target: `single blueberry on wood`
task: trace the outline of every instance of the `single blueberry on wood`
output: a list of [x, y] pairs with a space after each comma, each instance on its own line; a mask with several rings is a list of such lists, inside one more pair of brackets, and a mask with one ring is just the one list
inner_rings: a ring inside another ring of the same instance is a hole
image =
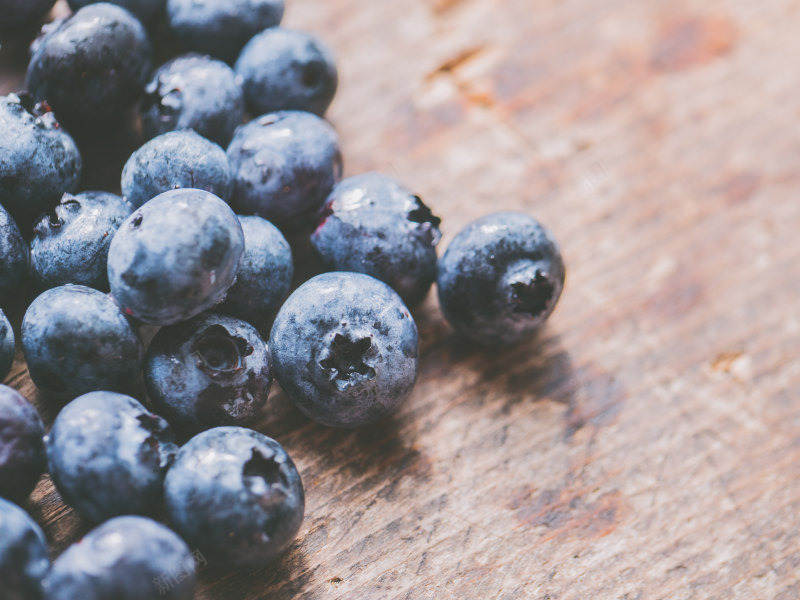
[[137, 101], [150, 74], [152, 52], [148, 37], [140, 21], [124, 8], [107, 3], [89, 4], [44, 34], [32, 47], [32, 55], [27, 72], [27, 87], [37, 101], [47, 101], [63, 125], [75, 135], [102, 132], [121, 121], [125, 112]]
[[43, 596], [43, 581], [50, 568], [50, 562], [46, 539], [40, 527], [21, 507], [0, 497], [0, 588], [3, 600], [41, 600]]
[[165, 526], [148, 518], [139, 516], [120, 516], [106, 522], [91, 531], [78, 542], [70, 546], [53, 564], [52, 571], [45, 581], [45, 588], [48, 600], [192, 600], [195, 590], [197, 562], [204, 558], [194, 553], [179, 536]]
[[555, 239], [536, 219], [524, 213], [501, 212], [486, 216], [470, 224], [456, 236], [439, 262], [438, 289], [440, 304], [446, 318], [457, 331], [481, 344], [491, 345], [516, 343], [533, 336], [554, 310], [562, 291], [565, 278], [565, 266]]
[[181, 47], [186, 50], [208, 54], [226, 61], [232, 63], [248, 40], [262, 30], [278, 25], [281, 21], [284, 11], [284, 0], [167, 0], [167, 19], [171, 33]]
[[227, 152], [234, 179], [234, 191], [231, 204], [239, 214], [254, 214], [269, 220], [281, 229], [310, 228], [315, 215], [342, 174], [342, 160], [337, 134], [327, 122], [310, 113], [299, 111], [285, 111], [263, 115], [238, 128]]
[[31, 270], [40, 288], [48, 288], [70, 283], [88, 286], [104, 291], [108, 291], [107, 270], [108, 250], [114, 235], [121, 224], [132, 212], [131, 206], [118, 195], [100, 191], [88, 191], [75, 195], [65, 194], [58, 205], [48, 214], [42, 216], [34, 228], [34, 236], [31, 241], [30, 250]]
[[[45, 433], [43, 424], [36, 409], [17, 390], [0, 384], [0, 450], [0, 496], [21, 504], [30, 494], [47, 466], [43, 438]], [[4, 539], [0, 535], [0, 547]]]
[[167, 325], [186, 320], [220, 303], [235, 280], [244, 250], [244, 236], [237, 217], [226, 203], [211, 193], [196, 189], [177, 189], [160, 194], [135, 211], [122, 225], [112, 241], [108, 259], [108, 275], [112, 295], [126, 314], [149, 324]]
[[319, 223], [311, 238], [312, 244], [323, 265], [329, 270], [358, 272], [370, 275], [390, 285], [409, 306], [419, 303], [427, 294], [436, 277], [437, 261], [436, 247], [441, 237], [439, 226], [441, 219], [435, 216], [419, 197], [412, 194], [393, 178], [377, 173], [368, 173], [345, 179], [335, 186], [319, 215]]
[[0, 98], [0, 202], [26, 232], [34, 219], [54, 206], [65, 192], [73, 192], [77, 186], [81, 176], [82, 162], [80, 153], [72, 138], [60, 126], [49, 106], [44, 103], [35, 104], [32, 97], [26, 94], [12, 94]]
[[50, 289], [38, 296], [27, 309], [22, 322], [21, 341], [31, 379], [38, 387], [54, 394], [74, 397], [95, 390], [126, 390], [135, 380], [140, 372], [144, 353], [141, 341], [129, 322], [109, 295], [88, 287], [71, 284]]
[[145, 94], [140, 105], [144, 137], [151, 138], [172, 130], [192, 129], [204, 137], [224, 147], [229, 143], [236, 127], [242, 122], [244, 114], [244, 101], [243, 92], [232, 69], [222, 61], [198, 54], [186, 54], [173, 59], [158, 68], [145, 88]]
[[236, 569], [255, 569], [266, 565], [287, 549], [296, 536], [303, 519], [305, 502], [302, 481], [292, 460], [281, 445], [271, 438], [249, 429], [238, 427], [218, 427], [196, 435], [181, 448], [165, 480], [165, 500], [170, 521], [178, 533], [194, 548], [198, 548], [211, 564]]
[[400, 297], [386, 284], [363, 274], [336, 272], [317, 276], [302, 285], [290, 296], [277, 315], [270, 336], [274, 373], [289, 398], [310, 418], [325, 425], [341, 427], [359, 427], [379, 421], [396, 410], [409, 395], [416, 380], [418, 356], [418, 335], [415, 323]]
[[294, 271], [293, 258], [291, 248], [279, 229], [263, 218], [256, 216], [238, 216], [244, 233], [245, 247], [242, 262], [235, 284], [229, 289], [225, 303], [220, 306], [220, 310], [250, 323], [260, 330], [265, 327], [280, 307], [289, 292]]
[[144, 370], [145, 382], [154, 410], [166, 417], [175, 427], [185, 432], [194, 433], [220, 425], [244, 425], [254, 421], [267, 400], [272, 379], [270, 355], [265, 341], [254, 327], [243, 321], [222, 315], [205, 313], [189, 321], [163, 328], [156, 334], [147, 352]]
[[254, 115], [283, 110], [301, 110], [323, 116], [333, 99], [338, 85], [338, 76], [332, 52], [323, 42], [310, 33], [277, 27], [265, 30], [253, 37], [243, 49], [235, 65], [236, 73], [241, 79], [248, 110]]
[[99, 391], [80, 396], [69, 403], [60, 411], [47, 437], [47, 453], [50, 473], [57, 488], [65, 501], [84, 517], [94, 522], [100, 522], [114, 516], [126, 514], [156, 514], [161, 504], [163, 478], [177, 451], [172, 430], [164, 419], [148, 411], [136, 400], [126, 395], [110, 392]]
[[229, 199], [232, 188], [232, 179], [227, 157], [225, 152], [221, 147], [191, 130], [182, 130], [159, 135], [146, 143], [133, 153], [124, 166], [121, 179], [121, 187], [124, 198], [136, 208], [162, 193], [173, 189], [186, 188], [201, 189], [212, 193], [226, 201]]

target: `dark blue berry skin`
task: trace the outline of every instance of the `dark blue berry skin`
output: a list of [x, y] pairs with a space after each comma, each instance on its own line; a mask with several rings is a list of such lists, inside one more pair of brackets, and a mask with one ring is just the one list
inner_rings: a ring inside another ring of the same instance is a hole
[[280, 444], [263, 434], [242, 427], [219, 427], [198, 434], [182, 447], [165, 480], [165, 501], [170, 522], [179, 534], [194, 548], [198, 548], [211, 564], [229, 568], [250, 570], [264, 566], [287, 549], [296, 536], [304, 516], [304, 493], [301, 478], [292, 460]]
[[284, 391], [308, 417], [324, 425], [347, 428], [353, 428], [375, 423], [395, 411], [411, 392], [416, 379], [418, 356], [418, 335], [415, 323], [399, 296], [386, 284], [363, 274], [337, 272], [316, 276], [301, 286], [288, 298], [275, 319], [269, 343], [272, 354], [274, 373]]
[[[22, 287], [27, 275], [29, 262], [28, 248], [22, 237], [16, 222], [4, 208], [0, 205], [0, 306], [4, 307], [12, 304], [19, 299], [22, 293]], [[2, 163], [0, 163], [0, 170], [2, 170]]]
[[53, 113], [44, 105], [34, 105], [31, 96], [11, 94], [0, 98], [0, 201], [22, 227], [27, 229], [35, 218], [55, 205], [64, 193], [74, 191], [80, 179], [82, 166], [81, 156], [72, 138], [60, 127]]
[[[47, 466], [43, 438], [45, 433], [42, 422], [37, 411], [22, 395], [12, 388], [0, 384], [0, 460], [0, 496], [21, 504], [30, 494]], [[0, 535], [0, 547], [3, 539]]]
[[49, 215], [43, 215], [34, 228], [34, 236], [31, 241], [30, 250], [31, 270], [38, 285], [44, 289], [70, 283], [83, 285], [104, 291], [108, 291], [107, 272], [107, 255], [112, 238], [121, 224], [132, 212], [132, 207], [119, 196], [104, 191], [88, 191], [75, 195], [65, 194], [59, 203]]
[[159, 67], [146, 87], [140, 110], [144, 135], [149, 138], [174, 130], [192, 129], [204, 137], [224, 147], [228, 145], [237, 126], [242, 122], [244, 115], [244, 99], [242, 90], [232, 69], [225, 63], [207, 56], [195, 54], [187, 54], [176, 58]]
[[[107, 0], [109, 3], [117, 5], [128, 10], [141, 21], [146, 24], [150, 22], [155, 18], [163, 14], [165, 5], [165, 0]], [[96, 3], [100, 0], [68, 0], [69, 7], [75, 12], [88, 5]]]
[[441, 308], [448, 321], [460, 333], [480, 344], [490, 346], [518, 343], [533, 336], [554, 310], [563, 288], [565, 277], [565, 266], [555, 239], [537, 220], [527, 214], [514, 212], [499, 212], [484, 217], [470, 224], [456, 236], [439, 262], [438, 291]]
[[192, 434], [220, 425], [246, 425], [256, 419], [267, 400], [271, 383], [271, 361], [266, 342], [252, 325], [231, 317], [209, 313], [205, 313], [189, 321], [163, 328], [154, 337], [146, 355], [144, 373], [148, 394], [154, 410], [165, 417], [180, 431]]
[[40, 528], [24, 510], [15, 504], [0, 498], [0, 588], [3, 600], [39, 600], [43, 597], [42, 582], [51, 567], [46, 540]]
[[368, 274], [388, 284], [399, 293], [407, 305], [412, 306], [420, 302], [427, 294], [436, 277], [437, 261], [436, 247], [441, 237], [438, 227], [441, 220], [432, 213], [419, 197], [412, 194], [393, 178], [376, 173], [368, 173], [345, 179], [334, 188], [320, 214], [318, 227], [311, 236], [311, 242], [324, 267], [329, 270], [358, 272]]
[[46, 439], [47, 454], [50, 473], [60, 494], [82, 516], [94, 522], [100, 522], [114, 516], [126, 514], [153, 514], [160, 508], [163, 479], [177, 451], [172, 430], [164, 419], [151, 413], [134, 398], [114, 392], [98, 391], [80, 396], [68, 403], [59, 413]]
[[102, 131], [122, 121], [125, 111], [137, 101], [149, 76], [151, 67], [151, 46], [141, 22], [125, 9], [106, 3], [96, 3], [81, 9], [35, 43], [27, 73], [27, 86], [37, 101], [46, 100], [64, 126], [73, 133], [87, 134]]
[[342, 175], [342, 161], [337, 135], [330, 125], [313, 114], [299, 111], [285, 111], [263, 115], [238, 129], [227, 151], [235, 183], [232, 205], [239, 214], [254, 214], [269, 220], [282, 229], [297, 229], [310, 226], [316, 213], [324, 202], [326, 197]]
[[178, 44], [187, 51], [193, 51], [211, 55], [230, 63], [234, 61], [245, 44], [256, 34], [264, 29], [278, 25], [283, 17], [284, 9], [284, 0], [204, 0], [200, 2], [193, 0], [167, 0], [167, 16], [169, 27]]
[[51, 9], [56, 0], [0, 0], [0, 15], [2, 15], [2, 20], [0, 20], [0, 30], [7, 31], [12, 31], [28, 27], [42, 21]]
[[70, 546], [53, 564], [52, 571], [45, 581], [46, 599], [51, 600], [192, 600], [196, 583], [196, 565], [194, 556], [183, 540], [167, 527], [148, 518], [139, 516], [121, 516], [112, 519], [93, 529], [77, 543]]
[[241, 267], [235, 283], [229, 290], [225, 303], [221, 305], [220, 310], [251, 323], [260, 329], [264, 328], [277, 311], [289, 292], [294, 271], [291, 247], [279, 230], [267, 220], [257, 216], [239, 216], [244, 234], [245, 246]]
[[4, 380], [10, 371], [13, 364], [15, 351], [15, 336], [11, 325], [4, 311], [0, 308], [0, 381]]
[[122, 172], [121, 185], [123, 195], [136, 209], [159, 194], [173, 189], [186, 188], [201, 189], [212, 193], [227, 201], [230, 196], [232, 185], [231, 173], [225, 152], [222, 148], [191, 130], [183, 130], [163, 134], [151, 140], [134, 152], [125, 165]]
[[334, 98], [338, 83], [338, 76], [333, 55], [326, 45], [314, 36], [306, 32], [276, 27], [264, 30], [251, 39], [241, 52], [235, 67], [236, 73], [241, 79], [248, 109], [253, 115], [283, 110], [299, 110], [311, 112], [322, 117]]
[[136, 210], [121, 227], [112, 241], [108, 261], [108, 274], [112, 294], [125, 313], [149, 324], [167, 325], [187, 320], [221, 302], [236, 278], [244, 248], [244, 236], [238, 220], [228, 205], [211, 193], [195, 189], [180, 189], [163, 193]]
[[91, 288], [71, 284], [50, 289], [38, 296], [28, 308], [22, 321], [21, 340], [24, 354], [31, 378], [38, 387], [54, 394], [74, 397], [95, 390], [127, 390], [140, 373], [143, 357], [143, 346], [135, 331], [109, 295]]

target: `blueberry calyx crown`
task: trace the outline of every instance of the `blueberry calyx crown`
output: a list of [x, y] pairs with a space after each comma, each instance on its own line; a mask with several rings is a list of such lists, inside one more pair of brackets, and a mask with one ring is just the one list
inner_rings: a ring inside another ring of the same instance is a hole
[[437, 245], [441, 238], [441, 234], [438, 229], [441, 223], [441, 218], [434, 215], [432, 211], [423, 201], [420, 196], [414, 194], [413, 198], [415, 205], [407, 214], [408, 221], [420, 224], [419, 230], [427, 236], [429, 243], [433, 246]]
[[202, 332], [194, 344], [193, 353], [197, 360], [198, 367], [210, 376], [230, 375], [239, 371], [243, 368], [243, 358], [253, 353], [254, 349], [244, 338], [233, 336], [223, 325], [212, 325]]
[[360, 380], [373, 378], [376, 374], [374, 369], [366, 362], [367, 356], [372, 347], [372, 341], [370, 337], [362, 337], [354, 340], [343, 334], [337, 333], [330, 345], [327, 356], [319, 361], [320, 366], [324, 369], [331, 372], [331, 380], [336, 382], [338, 387], [344, 388], [355, 383]]
[[549, 278], [547, 274], [540, 269], [536, 269], [534, 277], [528, 281], [519, 281], [510, 284], [512, 289], [513, 312], [527, 314], [533, 317], [537, 317], [548, 309], [553, 300], [555, 292], [555, 287]]
[[136, 417], [142, 428], [151, 434], [144, 440], [144, 444], [148, 446], [153, 452], [159, 455], [160, 466], [163, 468], [170, 466], [174, 459], [174, 452], [169, 449], [162, 446], [162, 443], [169, 440], [164, 440], [165, 424], [159, 417], [149, 413], [143, 413]]
[[279, 491], [285, 495], [289, 487], [288, 482], [280, 464], [275, 459], [274, 455], [270, 456], [265, 456], [259, 449], [254, 447], [252, 450], [251, 456], [243, 466], [242, 475], [244, 481], [247, 487], [253, 492], [262, 495], [268, 491], [274, 490]]

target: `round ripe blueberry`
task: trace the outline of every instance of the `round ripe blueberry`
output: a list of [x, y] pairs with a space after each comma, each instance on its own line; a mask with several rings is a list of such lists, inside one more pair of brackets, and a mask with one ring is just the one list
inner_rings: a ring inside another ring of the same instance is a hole
[[11, 325], [4, 311], [0, 309], [0, 381], [4, 380], [10, 371], [13, 364], [15, 351], [15, 336]]
[[279, 308], [289, 292], [294, 271], [291, 247], [279, 230], [267, 220], [257, 216], [239, 216], [244, 234], [245, 246], [242, 264], [235, 283], [230, 289], [225, 302], [221, 305], [220, 310], [251, 323], [260, 329], [266, 326], [269, 320]]
[[4, 17], [0, 21], [0, 30], [11, 31], [18, 30], [35, 24], [42, 21], [55, 3], [55, 0], [0, 0], [0, 14]]
[[202, 137], [192, 130], [183, 130], [163, 134], [149, 141], [130, 156], [122, 171], [121, 188], [124, 196], [136, 209], [159, 194], [173, 189], [186, 188], [201, 189], [212, 193], [227, 201], [230, 196], [232, 185], [231, 173], [225, 151], [216, 144]]
[[299, 111], [285, 111], [263, 115], [238, 128], [227, 151], [234, 179], [234, 192], [231, 204], [239, 214], [258, 214], [283, 229], [295, 229], [309, 225], [334, 185], [342, 176], [342, 160], [336, 133], [328, 123], [313, 114]]
[[196, 564], [204, 558], [194, 554], [180, 537], [160, 523], [141, 516], [121, 516], [112, 519], [93, 529], [77, 543], [70, 546], [54, 563], [50, 574], [45, 581], [47, 600], [192, 600], [196, 584]]
[[[45, 433], [42, 422], [36, 409], [18, 391], [0, 384], [0, 453], [0, 496], [16, 502], [23, 502], [31, 493], [45, 469], [46, 461], [43, 438]], [[3, 539], [0, 534], [0, 547]]]
[[28, 308], [22, 321], [21, 342], [31, 379], [40, 388], [57, 395], [75, 396], [96, 390], [126, 390], [139, 375], [143, 359], [142, 343], [128, 321], [108, 294], [87, 287], [69, 284], [45, 291], [34, 300]]
[[[15, 221], [4, 208], [0, 205], [0, 306], [5, 306], [17, 300], [28, 271], [28, 250]], [[2, 161], [0, 161], [0, 173], [3, 168]], [[0, 189], [2, 186], [2, 177], [0, 177]], [[0, 145], [3, 140], [0, 136]]]
[[235, 65], [236, 74], [241, 78], [248, 110], [255, 115], [282, 110], [303, 110], [322, 116], [332, 101], [338, 85], [338, 76], [333, 55], [326, 45], [314, 36], [306, 32], [276, 27], [263, 31], [251, 39], [242, 51]]
[[34, 105], [31, 96], [11, 94], [0, 98], [0, 197], [3, 205], [26, 230], [32, 220], [55, 205], [63, 193], [74, 191], [80, 179], [82, 164], [81, 156], [73, 140], [59, 125], [49, 107], [43, 104]]
[[437, 259], [436, 248], [441, 236], [438, 227], [441, 222], [422, 201], [392, 178], [375, 172], [345, 179], [334, 188], [320, 214], [318, 227], [311, 236], [311, 242], [326, 269], [365, 273], [383, 281], [396, 290], [408, 306], [416, 304], [424, 298], [436, 277]]
[[121, 224], [132, 212], [130, 205], [117, 195], [101, 191], [88, 191], [75, 195], [65, 194], [58, 205], [35, 225], [30, 247], [31, 270], [39, 286], [45, 289], [70, 283], [83, 285], [106, 291], [108, 290], [107, 273], [107, 260], [108, 250], [113, 236]]
[[271, 361], [266, 343], [256, 329], [247, 323], [227, 316], [205, 313], [189, 321], [163, 328], [156, 334], [147, 352], [144, 370], [145, 382], [154, 410], [163, 415], [178, 429], [192, 434], [219, 425], [244, 425], [253, 421], [266, 402], [271, 384]]
[[50, 561], [46, 540], [39, 526], [24, 510], [15, 504], [0, 498], [0, 589], [4, 600], [40, 600], [43, 596], [42, 583], [50, 568]]
[[154, 514], [161, 504], [163, 478], [177, 451], [172, 432], [167, 422], [162, 418], [149, 412], [134, 398], [113, 392], [97, 391], [80, 396], [69, 403], [60, 411], [46, 439], [49, 468], [53, 481], [65, 501], [84, 517], [94, 522], [100, 522], [114, 516], [125, 514]]
[[64, 21], [34, 44], [27, 74], [27, 86], [36, 100], [47, 100], [64, 126], [71, 131], [84, 133], [101, 131], [123, 119], [124, 113], [138, 98], [149, 75], [151, 64], [151, 46], [141, 22], [125, 9], [108, 3], [99, 3], [86, 6]]
[[236, 80], [234, 71], [225, 63], [207, 56], [189, 54], [175, 58], [158, 68], [147, 85], [140, 107], [143, 133], [147, 139], [173, 130], [190, 129], [222, 146], [228, 146], [235, 129], [242, 121], [244, 116], [244, 101], [242, 89]]
[[[128, 10], [141, 21], [146, 24], [164, 12], [165, 0], [105, 0], [106, 2], [120, 6]], [[102, 0], [68, 0], [69, 7], [75, 12], [88, 5], [98, 2]]]
[[324, 425], [351, 428], [372, 424], [394, 412], [410, 393], [416, 380], [418, 356], [418, 335], [415, 323], [399, 296], [387, 285], [369, 276], [355, 273], [338, 272], [319, 275], [306, 282], [291, 295], [278, 313], [273, 326], [269, 343], [272, 353], [274, 373], [284, 391], [308, 417]]
[[304, 493], [301, 478], [292, 460], [280, 444], [263, 434], [242, 427], [218, 427], [196, 435], [181, 448], [165, 480], [165, 501], [170, 521], [176, 530], [193, 548], [197, 548], [211, 564], [237, 569], [255, 569], [265, 565], [287, 549], [296, 536], [304, 515]]
[[160, 194], [135, 211], [123, 224], [112, 241], [108, 261], [108, 274], [112, 295], [127, 314], [149, 324], [167, 325], [186, 320], [220, 303], [236, 278], [244, 248], [244, 237], [238, 220], [228, 205], [212, 193], [195, 189], [179, 189]]
[[479, 343], [487, 345], [516, 343], [533, 336], [554, 310], [563, 288], [565, 276], [565, 268], [557, 243], [549, 232], [534, 218], [524, 213], [502, 212], [486, 216], [470, 224], [456, 236], [439, 262], [438, 291], [441, 308], [446, 318], [457, 331]]
[[283, 17], [284, 7], [284, 0], [204, 0], [200, 3], [196, 0], [167, 0], [167, 16], [169, 28], [179, 45], [186, 50], [208, 54], [226, 61], [232, 63], [248, 40], [264, 29], [278, 25]]

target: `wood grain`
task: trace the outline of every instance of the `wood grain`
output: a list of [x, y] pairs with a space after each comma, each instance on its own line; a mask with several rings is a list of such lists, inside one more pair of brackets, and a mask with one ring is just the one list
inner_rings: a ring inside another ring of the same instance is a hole
[[[329, 116], [342, 135], [348, 174], [374, 169], [399, 175], [444, 217], [445, 246], [465, 223], [494, 209], [525, 209], [539, 217], [561, 239], [570, 272], [563, 301], [538, 341], [497, 354], [484, 354], [452, 336], [432, 297], [415, 313], [422, 335], [421, 374], [413, 396], [394, 419], [370, 431], [340, 432], [304, 420], [277, 391], [259, 428], [282, 442], [298, 462], [307, 489], [308, 515], [295, 548], [274, 566], [249, 575], [229, 575], [204, 566], [198, 599], [426, 599], [430, 598], [793, 599], [800, 597], [800, 361], [800, 202], [800, 105], [796, 59], [800, 4], [793, 0], [599, 0], [393, 0], [290, 0], [286, 23], [322, 34], [338, 53], [342, 88]], [[58, 552], [87, 529], [44, 479], [28, 504]], [[34, 389], [19, 359], [10, 378], [51, 420], [58, 408]], [[3, 58], [0, 91], [12, 89], [24, 62]], [[110, 168], [104, 183], [114, 188], [118, 171]]]

